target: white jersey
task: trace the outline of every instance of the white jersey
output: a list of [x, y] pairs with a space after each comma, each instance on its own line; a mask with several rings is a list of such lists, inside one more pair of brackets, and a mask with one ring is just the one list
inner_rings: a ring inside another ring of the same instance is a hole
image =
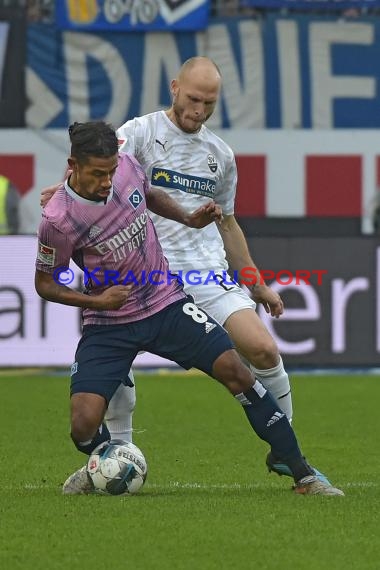
[[[189, 212], [191, 212], [212, 199], [221, 206], [224, 214], [233, 214], [237, 179], [237, 172], [233, 152], [227, 144], [203, 125], [198, 133], [192, 134], [185, 133], [173, 124], [164, 111], [158, 111], [126, 122], [117, 132], [121, 150], [134, 155], [145, 171], [152, 186], [161, 188]], [[164, 253], [169, 261], [170, 269], [175, 273], [195, 270], [220, 272], [228, 268], [222, 239], [215, 222], [203, 229], [194, 229], [151, 213]]]

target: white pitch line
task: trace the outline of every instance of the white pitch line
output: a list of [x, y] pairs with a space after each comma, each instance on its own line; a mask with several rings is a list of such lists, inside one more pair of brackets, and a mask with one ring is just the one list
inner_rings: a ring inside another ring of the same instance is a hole
[[[241, 484], [237, 483], [229, 484], [208, 484], [197, 482], [190, 482], [170, 481], [168, 484], [148, 483], [144, 486], [147, 488], [162, 490], [177, 489], [184, 489], [219, 490], [247, 490], [280, 488], [276, 482], [264, 483]], [[350, 481], [352, 482], [339, 483], [339, 486], [343, 488], [377, 488], [380, 486], [380, 482], [370, 481]], [[59, 489], [60, 485], [50, 485], [27, 483], [20, 488], [28, 490]], [[2, 490], [12, 491], [17, 490], [18, 487], [3, 486]], [[291, 485], [291, 481], [289, 477], [289, 482]]]
[[[206, 484], [194, 482], [183, 483], [176, 481], [172, 481], [167, 485], [162, 485], [154, 483], [147, 485], [152, 488], [158, 488], [166, 489], [170, 488], [193, 489], [229, 489], [234, 490], [239, 489], [243, 490], [273, 488], [278, 488], [277, 484], [273, 482], [269, 483], [261, 483], [241, 484], [237, 483], [231, 484]], [[357, 482], [348, 482], [339, 484], [340, 486], [353, 488], [357, 487], [359, 488], [380, 487], [380, 482], [364, 481], [359, 481]], [[291, 479], [289, 477], [289, 483], [291, 483]]]

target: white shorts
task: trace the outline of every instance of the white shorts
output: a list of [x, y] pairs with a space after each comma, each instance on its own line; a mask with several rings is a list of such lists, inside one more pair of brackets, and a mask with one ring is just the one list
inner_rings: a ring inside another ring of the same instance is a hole
[[255, 310], [256, 304], [243, 290], [238, 284], [232, 284], [231, 279], [224, 282], [221, 278], [219, 282], [210, 281], [206, 284], [190, 285], [184, 281], [184, 289], [187, 294], [192, 296], [196, 304], [203, 309], [218, 322], [223, 325], [232, 314], [242, 309], [250, 308]]

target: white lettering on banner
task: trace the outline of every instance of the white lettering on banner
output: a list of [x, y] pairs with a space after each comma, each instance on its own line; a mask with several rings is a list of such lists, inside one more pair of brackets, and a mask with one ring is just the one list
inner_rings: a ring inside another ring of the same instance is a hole
[[10, 27], [8, 22], [0, 22], [0, 96], [2, 92], [2, 85], [4, 72], [5, 62], [6, 55], [8, 42], [9, 28]]
[[142, 89], [141, 98], [141, 106], [139, 114], [147, 114], [167, 106], [167, 100], [163, 101], [160, 99], [162, 78], [164, 75], [164, 81], [169, 81], [176, 76], [181, 65], [181, 59], [175, 41], [175, 35], [167, 32], [162, 33], [156, 32], [153, 34], [146, 33], [145, 38], [145, 57], [143, 63], [143, 76], [142, 85], [147, 87]]
[[[31, 59], [31, 67], [40, 74], [41, 85], [28, 81], [28, 98], [36, 104], [39, 96], [44, 99], [43, 88], [45, 84], [61, 99], [70, 121], [92, 119], [91, 114], [98, 113], [117, 127], [130, 117], [152, 112], [167, 105], [170, 99], [168, 82], [176, 75], [183, 60], [193, 55], [208, 55], [220, 65], [224, 80], [221, 100], [224, 104], [225, 118], [219, 104], [210, 120], [210, 128], [259, 128], [297, 128], [310, 127], [321, 128], [346, 127], [370, 123], [367, 110], [345, 111], [339, 100], [377, 100], [376, 84], [379, 76], [375, 52], [379, 21], [337, 22], [315, 20], [311, 17], [280, 18], [270, 17], [260, 22], [250, 19], [221, 23], [213, 22], [205, 31], [181, 35], [167, 32], [147, 32], [135, 37], [140, 49], [135, 49], [130, 35], [126, 34], [122, 39], [118, 36], [72, 32], [64, 33], [51, 40], [51, 49], [58, 50], [62, 41], [66, 65], [53, 70], [43, 60], [44, 45], [40, 46]], [[360, 76], [360, 62], [367, 63], [365, 46], [374, 48], [368, 51], [368, 68], [373, 70], [374, 76]], [[94, 58], [110, 81], [102, 81], [102, 72], [87, 64], [89, 57]], [[38, 127], [47, 126], [51, 120], [51, 109], [46, 105], [46, 121], [38, 120]], [[348, 63], [353, 62], [351, 75], [344, 75], [346, 51]], [[33, 114], [28, 112], [28, 126], [36, 126]], [[96, 82], [96, 97], [92, 98], [89, 91]], [[62, 126], [65, 120], [60, 117], [55, 120]], [[66, 89], [60, 90], [61, 83], [66, 82]], [[130, 64], [132, 56], [135, 64]]]
[[159, 2], [160, 8], [160, 13], [164, 19], [168, 24], [172, 24], [183, 18], [204, 4], [206, 0], [169, 0], [171, 1], [166, 0]]
[[[233, 48], [232, 41], [226, 26], [222, 24], [216, 24], [209, 27], [206, 33], [202, 32], [196, 33], [197, 53], [206, 54], [218, 63], [221, 57], [221, 46], [223, 46], [223, 86], [222, 97], [229, 120], [234, 126], [262, 128], [265, 126], [264, 67], [264, 59], [261, 29], [258, 23], [251, 20], [239, 22], [240, 53], [241, 57], [239, 66], [236, 60], [236, 52]], [[182, 62], [178, 50], [174, 34], [147, 33], [145, 37], [145, 56], [143, 64], [143, 85], [150, 87], [143, 90], [141, 96], [141, 105], [140, 114], [145, 114], [161, 108], [168, 103], [160, 99], [161, 87], [162, 82], [175, 77]], [[222, 125], [221, 106], [220, 101], [208, 123], [210, 129]]]
[[[86, 59], [89, 55], [100, 63], [111, 84], [111, 100], [107, 112], [103, 114], [103, 119], [115, 125], [121, 125], [128, 114], [132, 88], [126, 64], [118, 50], [110, 43], [96, 35], [73, 32], [63, 33], [65, 58], [66, 62], [65, 67], [68, 86], [69, 123], [76, 121], [87, 121], [92, 119], [90, 110], [89, 79]], [[105, 101], [109, 92], [106, 86], [103, 94]], [[96, 88], [100, 90], [98, 97], [102, 96], [99, 83]], [[124, 55], [128, 60], [128, 54]]]
[[[357, 277], [348, 281], [337, 278], [331, 280], [331, 353], [340, 354], [347, 352], [347, 335], [350, 331], [348, 320], [349, 302], [355, 293], [369, 291], [371, 286], [370, 279], [366, 277]], [[317, 321], [323, 317], [319, 296], [313, 286], [302, 283], [298, 285], [282, 285], [277, 282], [273, 282], [270, 287], [275, 291], [280, 293], [284, 290], [292, 289], [298, 292], [302, 297], [305, 307], [300, 309], [286, 308], [284, 313], [281, 317], [281, 321]], [[261, 317], [278, 346], [280, 353], [292, 355], [308, 354], [319, 349], [315, 337], [296, 342], [290, 342], [280, 337], [275, 328], [275, 322], [260, 304], [258, 310]], [[376, 251], [376, 269], [374, 273], [376, 305], [374, 309], [376, 316], [375, 320], [376, 328], [376, 352], [380, 354], [380, 246]]]
[[[236, 59], [236, 53], [228, 29], [225, 25], [214, 25], [209, 28], [206, 36], [200, 33], [197, 34], [197, 50], [200, 54], [205, 53], [218, 63], [221, 59], [221, 46], [223, 51], [222, 56], [223, 65], [221, 69], [223, 78], [222, 98], [230, 124], [237, 128], [265, 128], [265, 82], [264, 55], [261, 25], [252, 20], [245, 20], [238, 24], [240, 45], [240, 66]], [[208, 123], [211, 129], [222, 124], [220, 101], [218, 107]]]
[[374, 28], [372, 24], [358, 23], [318, 23], [310, 23], [310, 75], [312, 108], [311, 112], [312, 116], [311, 127], [326, 128], [334, 128], [333, 103], [335, 98], [374, 98], [376, 93], [376, 78], [351, 76], [332, 76], [332, 63], [331, 48], [332, 44], [348, 44], [371, 45], [374, 40]]
[[[280, 352], [285, 356], [306, 355], [310, 364], [319, 365], [333, 363], [351, 363], [352, 347], [355, 347], [355, 363], [364, 365], [373, 364], [378, 360], [380, 352], [380, 247], [368, 248], [363, 244], [363, 252], [372, 251], [376, 260], [369, 259], [367, 263], [361, 265], [361, 274], [353, 279], [332, 279], [325, 288], [304, 284], [283, 286], [275, 282], [272, 286], [273, 290], [285, 293], [290, 287], [292, 296], [298, 293], [297, 307], [287, 308], [279, 321], [271, 317], [259, 306], [260, 315], [279, 347]], [[37, 238], [30, 236], [3, 236], [0, 242], [0, 257], [4, 270], [0, 272], [0, 361], [2, 366], [68, 366], [72, 363], [81, 328], [80, 311], [75, 308], [45, 301], [39, 298], [34, 288], [34, 261], [37, 249]], [[168, 365], [169, 362], [149, 354], [138, 356], [138, 365]], [[343, 256], [340, 268], [343, 273], [352, 273], [351, 259]], [[78, 287], [82, 279], [80, 270], [71, 263], [75, 277], [73, 287]], [[328, 258], [330, 250], [328, 243], [323, 246], [324, 255]], [[352, 327], [353, 319], [363, 315], [357, 326]], [[367, 324], [369, 313], [374, 317], [368, 329]], [[366, 361], [359, 359], [364, 349]], [[310, 244], [306, 244], [303, 251], [308, 250]], [[368, 243], [367, 238], [358, 241]], [[326, 361], [320, 361], [323, 354]], [[345, 244], [338, 246], [344, 249]]]
[[147, 24], [154, 22], [158, 14], [159, 8], [155, 0], [144, 0], [143, 2], [135, 1], [125, 3], [123, 2], [112, 0], [104, 0], [103, 10], [106, 21], [110, 24], [116, 24], [122, 20], [125, 15], [129, 15], [129, 24], [132, 28], [140, 23]]
[[[79, 308], [44, 301], [38, 296], [34, 287], [34, 265], [37, 249], [37, 238], [32, 236], [2, 236], [0, 243], [0, 256], [2, 267], [0, 274], [0, 360], [1, 366], [63, 366], [69, 368], [74, 358], [75, 350], [80, 337], [82, 324]], [[173, 362], [149, 353], [145, 353], [137, 356], [135, 366], [174, 366]], [[75, 264], [71, 262], [70, 266], [75, 276], [72, 288], [81, 289], [82, 273]]]
[[353, 294], [360, 291], [365, 291], [369, 289], [369, 279], [362, 277], [358, 277], [346, 282], [341, 279], [334, 279], [332, 283], [332, 351], [335, 353], [344, 353], [346, 349], [346, 344], [347, 322], [346, 318], [347, 314], [348, 301]]
[[31, 68], [27, 68], [26, 73], [26, 81], [29, 105], [26, 111], [26, 122], [29, 127], [36, 129], [43, 128], [48, 124], [63, 110], [64, 106], [62, 102]]
[[280, 88], [282, 128], [299, 128], [302, 124], [301, 106], [302, 102], [301, 76], [300, 53], [298, 27], [296, 22], [291, 20], [277, 20], [276, 27], [278, 42], [278, 49], [277, 54], [279, 63], [280, 75], [279, 79], [280, 83]]
[[[281, 321], [318, 321], [321, 317], [321, 307], [319, 298], [313, 287], [304, 283], [297, 285], [289, 285], [285, 286], [275, 282], [271, 284], [272, 290], [280, 293], [284, 289], [293, 289], [301, 295], [306, 308], [297, 309], [291, 308], [286, 308], [284, 313], [281, 317]], [[274, 327], [275, 323], [274, 319], [266, 313], [262, 305], [259, 305], [259, 314], [278, 346], [280, 353], [293, 355], [298, 354], [307, 354], [315, 351], [317, 347], [315, 338], [310, 338], [296, 342], [287, 341], [280, 337]]]

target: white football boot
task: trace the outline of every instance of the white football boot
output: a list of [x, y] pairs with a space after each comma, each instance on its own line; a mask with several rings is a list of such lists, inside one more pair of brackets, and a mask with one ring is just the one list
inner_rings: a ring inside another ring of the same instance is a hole
[[89, 494], [94, 492], [94, 487], [92, 482], [87, 473], [87, 465], [85, 465], [69, 476], [63, 485], [62, 490], [62, 494]]
[[310, 475], [312, 476], [307, 476], [298, 481], [293, 488], [295, 493], [298, 494], [307, 495], [344, 496], [344, 492], [328, 483], [321, 481], [316, 475]]

